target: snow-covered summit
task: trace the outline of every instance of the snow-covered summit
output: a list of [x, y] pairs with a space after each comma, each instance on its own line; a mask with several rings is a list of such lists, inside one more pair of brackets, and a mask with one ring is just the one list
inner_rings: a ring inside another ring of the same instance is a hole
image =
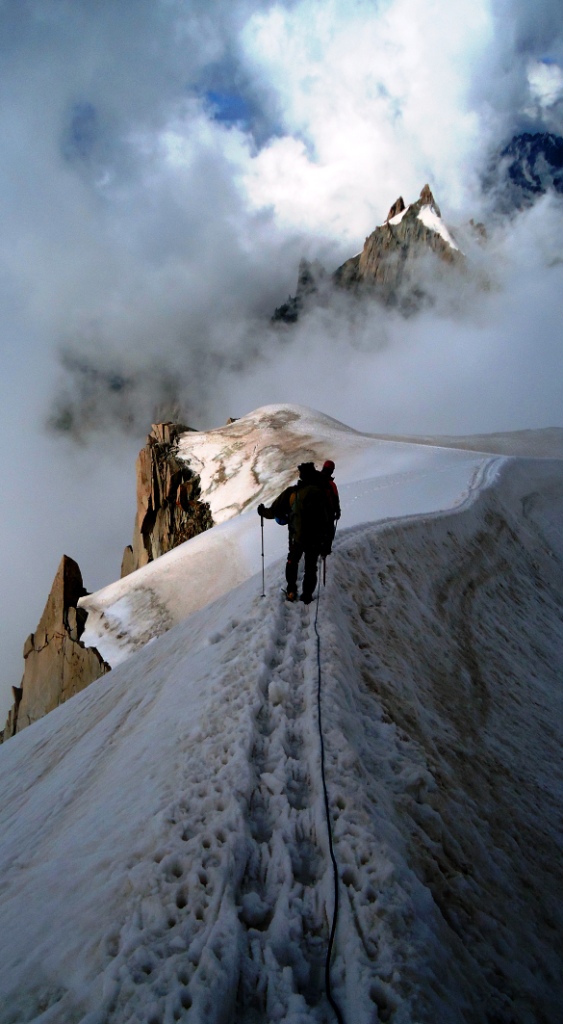
[[[362, 251], [344, 263], [335, 273], [333, 279], [338, 287], [371, 295], [381, 301], [410, 313], [417, 308], [427, 289], [432, 287], [432, 281], [447, 273], [447, 268], [464, 266], [464, 257], [442, 218], [440, 209], [428, 185], [424, 185], [417, 202], [405, 205], [402, 195], [393, 203], [384, 223], [376, 228], [366, 239]], [[428, 275], [428, 260], [432, 268], [432, 274]]]
[[393, 205], [386, 220], [385, 224], [395, 228], [408, 216], [417, 218], [426, 228], [437, 233], [450, 248], [459, 251], [459, 249], [441, 216], [441, 212], [428, 185], [424, 185], [417, 203], [405, 206], [401, 196]]
[[[431, 205], [423, 205], [417, 214], [418, 219], [429, 229], [438, 233], [447, 244], [454, 250], [458, 250], [459, 248], [454, 241], [449, 231], [441, 217], [436, 212], [435, 208]], [[394, 227], [398, 226], [412, 207], [408, 206], [399, 213], [388, 219], [386, 223]]]

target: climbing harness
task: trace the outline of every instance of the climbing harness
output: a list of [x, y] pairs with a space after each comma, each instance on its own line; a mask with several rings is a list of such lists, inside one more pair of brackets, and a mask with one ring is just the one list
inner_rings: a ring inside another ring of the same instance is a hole
[[320, 589], [320, 585], [317, 592], [316, 611], [314, 622], [314, 627], [317, 639], [317, 666], [318, 670], [317, 703], [321, 759], [321, 771], [330, 856], [333, 869], [334, 893], [334, 909], [325, 964], [325, 987], [327, 998], [336, 1016], [338, 1024], [345, 1024], [341, 1011], [332, 994], [330, 970], [330, 964], [337, 923], [339, 900], [339, 883], [338, 868], [334, 851], [330, 811], [325, 772], [325, 761], [324, 742], [322, 728], [321, 701], [321, 683], [322, 679], [321, 666], [321, 654], [320, 635], [318, 629], [318, 624]]

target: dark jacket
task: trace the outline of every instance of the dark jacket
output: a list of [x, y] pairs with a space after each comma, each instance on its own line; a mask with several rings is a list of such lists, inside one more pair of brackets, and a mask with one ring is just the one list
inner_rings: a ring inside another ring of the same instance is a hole
[[322, 549], [326, 544], [331, 534], [332, 524], [332, 511], [321, 479], [311, 481], [299, 481], [295, 489], [293, 497], [290, 501], [290, 513], [289, 526], [291, 542], [304, 549], [311, 548]]
[[331, 503], [326, 490], [326, 485], [319, 472], [305, 480], [299, 480], [297, 484], [286, 488], [274, 501], [269, 509], [264, 507], [262, 513], [267, 519], [282, 518], [288, 520], [290, 545], [294, 544], [305, 549], [316, 549], [320, 551], [328, 544], [330, 548], [333, 525], [333, 513]]

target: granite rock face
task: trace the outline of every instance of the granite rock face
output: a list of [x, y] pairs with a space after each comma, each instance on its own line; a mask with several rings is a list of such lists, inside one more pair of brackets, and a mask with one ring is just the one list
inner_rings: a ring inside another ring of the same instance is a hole
[[127, 575], [180, 544], [213, 526], [213, 520], [209, 505], [201, 500], [201, 490], [199, 478], [186, 463], [178, 459], [176, 443], [179, 436], [190, 429], [182, 424], [167, 422], [153, 425], [146, 444], [139, 454], [137, 461], [137, 510], [135, 522], [133, 544], [125, 549], [121, 570], [121, 577]]
[[[418, 201], [407, 206], [401, 195], [393, 204], [383, 225], [379, 226], [366, 238], [362, 252], [348, 260], [333, 273], [329, 281], [333, 288], [360, 294], [370, 294], [385, 305], [397, 307], [402, 313], [409, 314], [430, 298], [425, 291], [429, 260], [431, 274], [435, 277], [444, 271], [445, 267], [462, 267], [464, 258], [442, 219], [440, 210], [428, 185], [424, 185]], [[320, 301], [326, 302], [327, 277], [320, 266], [301, 261], [296, 295], [275, 311], [272, 320], [294, 323], [302, 311]]]
[[74, 560], [64, 555], [60, 563], [45, 607], [36, 631], [26, 639], [23, 653], [25, 664], [23, 677], [19, 687], [13, 687], [14, 701], [4, 729], [0, 736], [0, 741], [4, 741], [42, 717], [110, 670], [95, 648], [86, 648], [80, 640], [84, 627], [85, 614], [77, 607], [78, 599], [86, 593], [79, 567]]
[[[0, 741], [4, 741], [43, 716], [110, 670], [96, 648], [86, 648], [80, 639], [84, 630], [86, 613], [77, 607], [79, 598], [87, 594], [77, 562], [65, 555], [61, 561], [38, 627], [27, 639], [24, 646], [25, 670], [20, 686], [12, 686], [13, 702]], [[179, 435], [189, 429], [181, 424], [161, 423], [154, 425], [137, 461], [137, 511], [133, 544], [125, 549], [120, 573], [124, 576], [212, 526], [213, 522], [209, 506], [202, 501], [199, 478], [186, 463], [177, 459], [176, 442]]]
[[428, 185], [425, 185], [417, 202], [406, 207], [401, 196], [392, 206], [384, 224], [376, 229], [366, 239], [362, 252], [337, 270], [334, 275], [334, 282], [341, 287], [351, 288], [368, 287], [376, 290], [378, 298], [388, 305], [399, 305], [407, 288], [415, 293], [419, 287], [417, 279], [417, 264], [423, 256], [431, 252], [445, 263], [452, 264], [460, 262], [463, 258], [442, 221], [440, 210]]

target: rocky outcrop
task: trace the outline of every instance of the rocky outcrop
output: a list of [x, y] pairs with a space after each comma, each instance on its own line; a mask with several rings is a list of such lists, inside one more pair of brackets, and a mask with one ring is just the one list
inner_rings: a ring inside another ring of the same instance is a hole
[[137, 507], [133, 543], [125, 549], [122, 564], [121, 576], [125, 576], [180, 544], [213, 526], [213, 521], [209, 505], [201, 500], [200, 479], [185, 462], [179, 460], [177, 456], [177, 438], [190, 429], [183, 424], [167, 422], [153, 425], [146, 444], [139, 454], [137, 461]]
[[[38, 627], [26, 640], [23, 651], [25, 666], [21, 685], [12, 687], [13, 701], [0, 741], [4, 741], [43, 716], [111, 669], [95, 648], [86, 648], [80, 639], [84, 630], [86, 613], [77, 607], [79, 599], [87, 594], [78, 564], [65, 554], [61, 561]], [[190, 429], [181, 424], [162, 423], [154, 425], [137, 461], [137, 510], [133, 544], [125, 549], [121, 571], [124, 576], [212, 526], [213, 521], [209, 506], [201, 500], [200, 480], [187, 464], [178, 460], [176, 445], [179, 435]]]
[[303, 258], [299, 263], [297, 286], [295, 297], [289, 296], [286, 302], [276, 309], [272, 318], [273, 322], [282, 321], [286, 323], [296, 323], [310, 296], [316, 295], [326, 282], [327, 276], [325, 269], [318, 261], [311, 262]]
[[[407, 206], [401, 195], [393, 204], [383, 225], [378, 227], [366, 238], [362, 252], [348, 260], [335, 271], [330, 280], [331, 286], [359, 294], [369, 293], [387, 306], [395, 306], [405, 313], [409, 313], [428, 298], [425, 280], [447, 266], [462, 266], [464, 258], [442, 219], [440, 210], [427, 183], [416, 202]], [[303, 260], [300, 266], [297, 294], [274, 312], [273, 320], [294, 323], [304, 309], [320, 301], [321, 297], [318, 282], [325, 280], [317, 265], [313, 274]], [[435, 258], [441, 262], [431, 262], [431, 274], [424, 274], [422, 260]], [[326, 284], [321, 301], [326, 301]]]
[[[393, 218], [404, 211], [406, 209], [403, 197], [399, 195], [399, 197], [391, 207], [387, 218], [386, 222]], [[429, 186], [425, 186], [426, 189]]]
[[85, 615], [77, 606], [78, 599], [86, 594], [80, 570], [76, 562], [64, 554], [58, 569], [44, 610], [36, 630], [26, 640], [23, 653], [25, 664], [21, 686], [12, 688], [14, 700], [4, 729], [0, 736], [0, 742], [8, 739], [61, 704], [107, 672], [109, 668], [95, 648], [86, 648], [80, 639], [84, 628]]

